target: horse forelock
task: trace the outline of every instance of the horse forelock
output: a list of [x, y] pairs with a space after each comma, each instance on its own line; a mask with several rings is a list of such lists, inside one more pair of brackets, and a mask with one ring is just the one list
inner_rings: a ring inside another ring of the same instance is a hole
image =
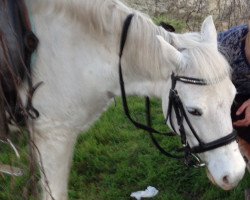
[[184, 71], [188, 71], [193, 75], [195, 71], [199, 77], [207, 80], [207, 82], [212, 83], [220, 81], [223, 77], [230, 77], [231, 73], [229, 64], [224, 57], [218, 50], [217, 42], [216, 44], [210, 42], [204, 41], [200, 32], [194, 32], [190, 33], [179, 34], [171, 33], [170, 39], [174, 46], [184, 54], [184, 59], [181, 65], [180, 70]]
[[198, 78], [202, 78], [206, 80], [207, 82], [212, 84], [215, 83], [219, 82], [226, 77], [230, 77], [231, 75], [230, 66], [224, 57], [218, 50], [218, 49], [215, 45], [206, 43], [201, 43], [197, 46], [189, 49], [184, 50], [183, 54], [185, 55], [184, 57], [184, 61], [182, 64], [181, 69], [184, 70], [190, 74], [192, 74], [198, 77]]

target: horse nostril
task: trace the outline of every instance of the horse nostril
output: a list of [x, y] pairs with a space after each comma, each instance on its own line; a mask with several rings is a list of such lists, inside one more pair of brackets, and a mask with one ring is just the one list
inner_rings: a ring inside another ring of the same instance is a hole
[[227, 175], [223, 177], [223, 182], [228, 185], [229, 183], [229, 179]]

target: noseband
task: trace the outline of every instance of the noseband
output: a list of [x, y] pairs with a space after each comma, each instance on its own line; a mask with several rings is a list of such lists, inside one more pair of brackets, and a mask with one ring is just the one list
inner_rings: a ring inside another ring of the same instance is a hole
[[[236, 140], [237, 134], [234, 129], [231, 133], [226, 136], [213, 141], [208, 143], [203, 142], [193, 127], [188, 117], [182, 102], [180, 98], [176, 89], [175, 89], [177, 82], [181, 82], [187, 84], [191, 84], [199, 86], [204, 86], [209, 84], [203, 79], [194, 78], [182, 76], [177, 76], [173, 72], [171, 76], [172, 84], [171, 88], [169, 92], [169, 101], [166, 122], [169, 120], [171, 126], [175, 133], [162, 133], [152, 128], [151, 116], [150, 111], [150, 102], [149, 97], [146, 97], [146, 115], [147, 125], [142, 124], [138, 122], [131, 117], [129, 109], [127, 103], [126, 94], [122, 71], [121, 62], [123, 51], [125, 45], [130, 24], [134, 14], [130, 14], [126, 19], [123, 26], [121, 38], [119, 58], [119, 75], [121, 94], [123, 105], [124, 111], [129, 120], [134, 124], [136, 128], [142, 129], [148, 132], [154, 144], [159, 150], [163, 154], [168, 157], [179, 159], [183, 159], [185, 164], [189, 166], [196, 166], [194, 167], [204, 166], [201, 160], [195, 154], [203, 153], [226, 145]], [[184, 155], [175, 155], [166, 151], [157, 141], [154, 134], [170, 136], [174, 136], [177, 132], [173, 122], [172, 117], [173, 111], [175, 114], [178, 126], [180, 136], [183, 147], [175, 150], [175, 152], [184, 152]], [[184, 125], [184, 121], [186, 121], [187, 125], [198, 142], [198, 146], [190, 147], [187, 140], [187, 134]]]

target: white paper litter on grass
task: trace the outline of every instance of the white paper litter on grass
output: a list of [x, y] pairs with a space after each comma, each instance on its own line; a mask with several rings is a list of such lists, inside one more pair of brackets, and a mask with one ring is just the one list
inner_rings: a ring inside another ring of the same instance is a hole
[[151, 198], [157, 195], [158, 194], [158, 190], [155, 188], [151, 186], [148, 186], [146, 190], [144, 191], [139, 191], [131, 193], [131, 195], [129, 196], [136, 198], [137, 200], [141, 200], [141, 198]]

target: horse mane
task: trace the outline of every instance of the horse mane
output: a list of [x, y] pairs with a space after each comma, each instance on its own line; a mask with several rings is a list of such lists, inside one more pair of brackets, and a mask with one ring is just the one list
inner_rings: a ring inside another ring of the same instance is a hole
[[[211, 82], [221, 79], [221, 77], [229, 76], [230, 72], [230, 68], [224, 57], [219, 54], [217, 47], [214, 45], [204, 42], [201, 33], [196, 32], [192, 33], [178, 34], [168, 32], [161, 27], [155, 25], [151, 19], [146, 15], [129, 7], [117, 0], [70, 0], [45, 0], [41, 1], [37, 0], [28, 0], [30, 4], [40, 5], [36, 7], [43, 8], [41, 5], [46, 6], [46, 12], [57, 13], [58, 17], [66, 15], [70, 16], [73, 24], [84, 26], [87, 31], [91, 32], [93, 37], [99, 41], [116, 44], [116, 51], [118, 54], [122, 26], [126, 16], [132, 13], [134, 14], [130, 28], [130, 32], [137, 32], [131, 37], [129, 32], [127, 43], [130, 51], [127, 51], [125, 46], [125, 54], [131, 58], [131, 66], [129, 70], [133, 73], [138, 70], [139, 67], [143, 66], [145, 71], [145, 76], [148, 71], [156, 70], [154, 74], [162, 74], [161, 67], [166, 64], [162, 58], [162, 54], [156, 35], [162, 35], [166, 41], [172, 44], [178, 49], [186, 49], [182, 52], [187, 56], [191, 56], [187, 59], [187, 63], [193, 63], [191, 67], [189, 64], [179, 67], [183, 70], [197, 70], [201, 77]], [[176, 70], [173, 66], [169, 66], [169, 72]]]

